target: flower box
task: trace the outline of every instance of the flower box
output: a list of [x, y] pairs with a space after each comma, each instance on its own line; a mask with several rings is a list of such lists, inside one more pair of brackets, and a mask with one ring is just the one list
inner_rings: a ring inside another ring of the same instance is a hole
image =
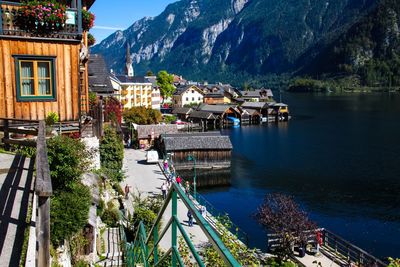
[[47, 33], [61, 30], [65, 27], [66, 13], [65, 14], [66, 9], [65, 5], [59, 3], [53, 0], [49, 1], [30, 1], [23, 3], [23, 4], [18, 13], [16, 22], [21, 29], [32, 32]]

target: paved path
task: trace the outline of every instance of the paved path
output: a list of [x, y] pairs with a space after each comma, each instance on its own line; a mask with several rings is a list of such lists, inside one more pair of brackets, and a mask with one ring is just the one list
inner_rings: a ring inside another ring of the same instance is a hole
[[34, 160], [28, 159], [18, 155], [0, 154], [0, 222], [0, 267], [11, 266], [19, 266], [19, 264], [24, 237], [24, 232], [27, 225], [25, 221], [27, 215], [29, 203], [31, 201], [33, 189], [33, 174]]
[[296, 259], [300, 261], [303, 264], [308, 267], [320, 267], [318, 266], [327, 267], [340, 267], [340, 265], [339, 265], [321, 253], [320, 253], [316, 256], [306, 254], [304, 257], [296, 257]]
[[[121, 185], [123, 188], [127, 184], [131, 186], [134, 191], [138, 190], [145, 196], [152, 196], [161, 194], [160, 188], [165, 179], [164, 175], [157, 164], [146, 164], [145, 157], [145, 151], [129, 149], [125, 149], [124, 164], [124, 168], [126, 179]], [[181, 200], [178, 200], [178, 217], [186, 232], [192, 236], [193, 244], [198, 245], [208, 241], [207, 238], [198, 225], [194, 224], [194, 227], [189, 227], [187, 221], [187, 209]], [[161, 248], [165, 250], [169, 249], [171, 245], [171, 233], [169, 229], [160, 243]], [[171, 201], [164, 214], [163, 219], [165, 225], [171, 217]], [[133, 208], [128, 205], [128, 209], [132, 214]]]

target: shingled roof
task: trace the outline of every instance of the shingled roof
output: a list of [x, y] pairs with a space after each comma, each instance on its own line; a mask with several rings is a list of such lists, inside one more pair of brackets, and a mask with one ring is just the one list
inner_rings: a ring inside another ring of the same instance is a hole
[[213, 114], [212, 112], [202, 111], [192, 111], [189, 116], [189, 118], [193, 118], [206, 119], [216, 119], [216, 118]]
[[151, 81], [150, 81], [143, 76], [135, 76], [119, 75], [115, 75], [114, 78], [115, 78], [121, 83], [151, 83]]
[[240, 106], [244, 108], [263, 109], [268, 108], [268, 103], [264, 102], [245, 102]]
[[204, 104], [199, 106], [199, 111], [206, 111], [211, 112], [215, 114], [223, 114], [227, 109], [232, 108], [233, 108], [234, 110], [235, 106], [229, 105], [214, 105]]
[[101, 93], [106, 94], [112, 94], [114, 91], [110, 79], [110, 75], [107, 69], [106, 64], [103, 57], [99, 54], [91, 54], [88, 63], [88, 78], [89, 90], [93, 92]]
[[186, 115], [190, 114], [193, 110], [192, 108], [186, 107], [176, 107], [178, 108], [174, 108], [174, 111], [173, 109], [172, 114], [182, 114]]
[[216, 133], [196, 133], [174, 134], [168, 134], [163, 137], [166, 152], [180, 151], [189, 150], [232, 150], [232, 144], [228, 136], [222, 135], [218, 132]]
[[155, 138], [157, 138], [162, 134], [173, 133], [177, 133], [178, 131], [177, 126], [176, 124], [160, 125], [156, 125], [152, 124], [154, 125], [138, 125], [137, 128], [137, 134], [139, 139], [149, 138], [152, 134], [153, 134]]

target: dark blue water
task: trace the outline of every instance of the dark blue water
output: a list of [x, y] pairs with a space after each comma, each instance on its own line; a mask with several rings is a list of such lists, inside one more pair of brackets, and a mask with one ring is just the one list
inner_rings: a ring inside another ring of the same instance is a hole
[[282, 99], [288, 103], [293, 117], [291, 121], [287, 123], [252, 126], [224, 130], [230, 137], [234, 147], [233, 151], [231, 177], [232, 186], [206, 190], [202, 192], [214, 206], [229, 213], [232, 220], [249, 235], [251, 245], [266, 249], [266, 233], [251, 217], [267, 192], [282, 192], [293, 195], [318, 225], [329, 229], [367, 251], [379, 257], [400, 257], [400, 95], [346, 95], [338, 96], [299, 94], [288, 94]]

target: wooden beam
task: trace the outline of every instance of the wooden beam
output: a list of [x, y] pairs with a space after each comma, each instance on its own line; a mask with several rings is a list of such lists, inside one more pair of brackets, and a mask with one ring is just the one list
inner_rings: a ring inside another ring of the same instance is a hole
[[2, 12], [2, 8], [0, 5], [0, 35], [4, 34], [3, 33], [3, 25]]
[[6, 139], [5, 137], [1, 139], [3, 140], [1, 141], [5, 144], [5, 148], [8, 152], [7, 147], [7, 145], [9, 149], [9, 145], [12, 144], [18, 145], [25, 146], [35, 147], [36, 145], [36, 144], [35, 140], [24, 140], [10, 139]]
[[[11, 128], [9, 127], [7, 130], [10, 133], [26, 134], [31, 135], [35, 135], [35, 137], [38, 133], [38, 130], [34, 129], [27, 129]], [[3, 133], [6, 129], [5, 128], [4, 126], [0, 126], [0, 131], [3, 131]]]
[[46, 140], [45, 125], [45, 121], [39, 121], [39, 129], [37, 141], [36, 164], [36, 173], [37, 175], [35, 191], [38, 196], [45, 196], [47, 197], [52, 195], [52, 186], [51, 182], [49, 165], [48, 160]]

